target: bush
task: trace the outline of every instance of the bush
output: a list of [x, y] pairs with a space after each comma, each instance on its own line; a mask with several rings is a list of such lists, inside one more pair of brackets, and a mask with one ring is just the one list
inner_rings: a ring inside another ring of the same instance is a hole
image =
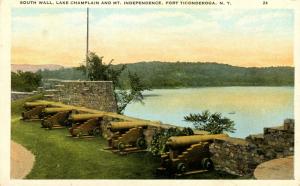
[[166, 145], [167, 140], [171, 137], [174, 136], [187, 136], [195, 134], [191, 128], [186, 128], [180, 129], [176, 127], [171, 127], [173, 128], [165, 129], [161, 129], [160, 131], [156, 131], [154, 135], [153, 136], [150, 146], [150, 150], [153, 155], [160, 155], [168, 151], [168, 147]]
[[207, 110], [206, 110], [201, 113], [203, 114], [197, 113], [199, 114], [188, 114], [190, 115], [184, 117], [184, 120], [188, 122], [192, 122], [194, 125], [196, 129], [201, 130], [207, 131], [211, 133], [212, 134], [219, 134], [225, 132], [229, 132], [233, 133], [236, 129], [234, 127], [234, 121], [230, 120], [229, 118], [223, 117], [222, 117], [221, 113], [217, 113], [217, 112], [212, 114]]

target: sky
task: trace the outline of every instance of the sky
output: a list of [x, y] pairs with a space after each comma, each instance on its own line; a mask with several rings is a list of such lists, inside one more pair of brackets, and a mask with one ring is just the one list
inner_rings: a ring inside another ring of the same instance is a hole
[[[95, 8], [90, 10], [90, 31], [89, 50], [104, 57], [104, 63], [114, 59], [114, 64], [129, 63], [144, 61], [183, 62], [213, 62], [224, 63], [236, 66], [252, 67], [281, 66], [293, 66], [294, 12], [288, 9], [185, 9], [181, 8], [167, 9], [152, 9], [148, 8], [140, 9]], [[86, 9], [62, 8], [13, 8], [12, 13], [12, 64], [57, 64], [65, 66], [77, 66], [85, 61], [86, 41]]]

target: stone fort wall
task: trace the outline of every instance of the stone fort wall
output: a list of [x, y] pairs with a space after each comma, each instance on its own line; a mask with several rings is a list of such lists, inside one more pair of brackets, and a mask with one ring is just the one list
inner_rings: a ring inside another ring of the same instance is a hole
[[218, 170], [224, 171], [231, 174], [242, 176], [248, 175], [252, 175], [254, 170], [258, 164], [273, 159], [277, 158], [281, 158], [294, 155], [294, 119], [285, 119], [283, 126], [277, 127], [268, 128], [264, 128], [264, 134], [250, 135], [245, 139], [237, 138], [230, 138], [222, 140], [215, 140], [210, 146], [210, 151], [212, 155], [211, 159], [214, 163], [215, 169]]
[[11, 101], [14, 101], [19, 99], [23, 99], [34, 95], [36, 93], [34, 92], [23, 92], [11, 91]]
[[95, 109], [102, 111], [117, 112], [117, 104], [113, 88], [113, 83], [110, 81], [69, 81], [63, 80], [65, 81], [55, 80], [45, 80], [43, 88], [40, 88], [39, 91], [43, 91], [47, 99], [54, 101], [58, 101], [67, 104], [79, 106], [83, 106], [88, 108]]

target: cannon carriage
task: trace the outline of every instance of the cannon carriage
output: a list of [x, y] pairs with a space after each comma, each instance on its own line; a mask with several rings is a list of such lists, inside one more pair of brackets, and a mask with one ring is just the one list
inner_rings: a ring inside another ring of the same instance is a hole
[[148, 128], [148, 126], [147, 122], [141, 121], [123, 121], [121, 122], [111, 122], [108, 128], [113, 133], [111, 137], [108, 140], [108, 145], [109, 147], [107, 149], [111, 150], [120, 154], [125, 154], [133, 152], [140, 152], [145, 151], [146, 148], [147, 150], [147, 142], [145, 138], [144, 131], [144, 130]]
[[88, 137], [97, 136], [101, 135], [102, 131], [101, 129], [101, 125], [105, 117], [105, 115], [103, 114], [94, 114], [88, 113], [90, 114], [74, 114], [70, 115], [69, 120], [72, 124], [72, 125], [69, 129], [69, 131], [72, 137]]
[[70, 126], [71, 124], [68, 119], [71, 114], [73, 113], [77, 113], [78, 111], [72, 107], [61, 107], [63, 108], [57, 107], [54, 107], [50, 108], [44, 108], [41, 114], [42, 121], [41, 122], [42, 127], [45, 128], [51, 129], [64, 128]]
[[161, 166], [157, 170], [157, 174], [162, 175], [175, 176], [179, 176], [204, 172], [213, 169], [213, 163], [210, 158], [209, 146], [213, 141], [215, 139], [226, 138], [229, 136], [226, 134], [217, 134], [213, 135], [202, 135], [180, 136], [174, 136], [169, 138], [166, 144], [169, 151], [161, 155]]
[[26, 102], [24, 105], [24, 109], [26, 110], [22, 112], [22, 120], [39, 120], [43, 117], [41, 116], [43, 109], [44, 109], [50, 106], [51, 105], [47, 102], [43, 101], [37, 101], [33, 102]]

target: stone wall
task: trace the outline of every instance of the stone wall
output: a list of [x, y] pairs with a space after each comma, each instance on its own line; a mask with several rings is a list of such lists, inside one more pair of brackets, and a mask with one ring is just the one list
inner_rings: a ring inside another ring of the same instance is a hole
[[212, 155], [211, 159], [214, 163], [215, 169], [227, 172], [231, 174], [242, 176], [251, 175], [258, 164], [271, 159], [284, 157], [289, 156], [294, 154], [294, 120], [290, 119], [284, 120], [284, 125], [279, 127], [269, 128], [265, 128], [263, 134], [253, 135], [248, 136], [246, 139], [236, 138], [230, 138], [222, 140], [215, 140], [210, 146], [210, 151]]
[[43, 86], [39, 88], [47, 89], [45, 90], [51, 89], [55, 89], [55, 86], [59, 84], [61, 84], [59, 83], [63, 81], [62, 80], [56, 79], [42, 79], [42, 82]]
[[210, 146], [210, 151], [212, 155], [211, 158], [214, 164], [216, 170], [224, 171], [230, 174], [241, 176], [247, 175], [252, 173], [252, 172], [258, 164], [262, 162], [262, 158], [257, 151], [256, 147], [250, 143], [243, 139], [235, 138], [230, 138], [222, 140], [215, 140]]
[[43, 90], [46, 99], [47, 98], [54, 101], [64, 102], [63, 103], [72, 105], [81, 106], [102, 111], [117, 112], [117, 104], [115, 98], [113, 89], [113, 85], [111, 81], [64, 81], [54, 80], [46, 82], [46, 87], [51, 89]]
[[32, 96], [36, 93], [34, 92], [20, 92], [12, 91], [11, 94], [11, 101], [15, 101], [16, 100], [21, 99]]
[[264, 130], [264, 134], [258, 135], [251, 135], [246, 138], [246, 140], [253, 144], [255, 144], [257, 148], [264, 156], [265, 160], [268, 160], [276, 158], [280, 158], [293, 155], [294, 153], [294, 121], [290, 119], [286, 119], [283, 126], [271, 128], [265, 128]]

